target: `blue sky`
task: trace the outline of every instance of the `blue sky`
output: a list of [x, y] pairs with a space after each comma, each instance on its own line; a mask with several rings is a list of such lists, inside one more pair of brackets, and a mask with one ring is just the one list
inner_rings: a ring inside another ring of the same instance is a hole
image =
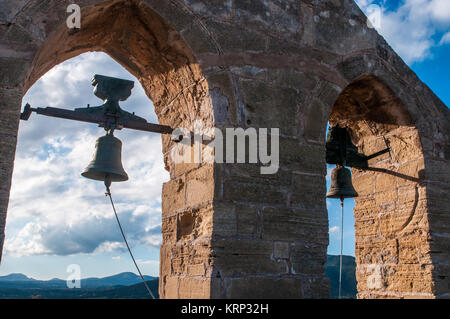
[[[94, 125], [59, 119], [53, 119], [33, 114], [28, 122], [21, 121], [6, 230], [6, 239], [0, 275], [20, 272], [37, 279], [66, 278], [69, 274], [65, 271], [70, 264], [80, 264], [82, 277], [111, 275], [123, 271], [136, 271], [123, 244], [108, 201], [104, 194], [103, 185], [80, 177], [80, 173], [89, 162], [94, 150], [95, 140], [103, 134], [103, 130]], [[162, 162], [160, 135], [124, 130], [115, 135], [123, 140], [123, 164], [130, 177], [130, 182], [113, 184], [112, 190], [122, 222], [136, 258], [144, 273], [150, 275], [159, 275], [159, 247], [161, 240], [161, 186], [169, 177]], [[359, 6], [369, 14], [373, 3], [380, 5], [381, 18], [378, 30], [395, 50], [418, 75], [446, 104], [450, 106], [450, 82], [447, 77], [450, 70], [450, 0], [436, 0], [373, 1], [359, 0]], [[103, 53], [87, 53], [62, 63], [43, 76], [28, 92], [23, 101], [35, 106], [48, 106], [68, 108], [82, 107], [87, 104], [98, 105], [102, 102], [93, 95], [90, 81], [94, 73], [110, 75], [135, 80], [135, 87], [129, 100], [122, 103], [124, 108], [146, 118], [149, 122], [157, 122], [151, 102], [146, 96], [138, 81], [118, 64]], [[338, 200], [328, 200], [330, 235], [329, 254], [339, 254], [340, 209]], [[345, 200], [344, 226], [344, 254], [354, 255], [353, 199]], [[142, 145], [153, 151], [146, 153], [134, 151]]]

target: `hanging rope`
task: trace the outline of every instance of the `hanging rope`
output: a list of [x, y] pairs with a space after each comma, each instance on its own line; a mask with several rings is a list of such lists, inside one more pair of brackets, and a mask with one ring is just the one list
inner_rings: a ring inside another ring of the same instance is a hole
[[153, 299], [155, 299], [154, 295], [153, 294], [149, 288], [138, 266], [132, 253], [124, 233], [119, 219], [114, 205], [109, 186], [110, 186], [110, 182], [105, 181], [106, 191], [105, 195], [109, 197], [114, 213], [120, 229], [123, 238], [128, 250], [131, 257], [140, 276], [148, 292]]
[[344, 207], [343, 202], [344, 204], [344, 199], [341, 195], [340, 201], [341, 200], [340, 204], [341, 206], [341, 233], [340, 252], [340, 259], [339, 278], [339, 299], [341, 299], [342, 278], [342, 265], [343, 247], [343, 221]]

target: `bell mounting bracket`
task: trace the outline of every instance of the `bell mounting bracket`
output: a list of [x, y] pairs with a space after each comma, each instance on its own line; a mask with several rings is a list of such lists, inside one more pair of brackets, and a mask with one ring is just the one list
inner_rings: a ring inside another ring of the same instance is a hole
[[358, 152], [358, 148], [352, 143], [350, 136], [346, 128], [337, 125], [329, 129], [326, 144], [326, 162], [329, 164], [333, 164], [352, 167], [360, 169], [369, 169], [368, 160], [379, 156], [386, 153], [390, 152], [389, 142], [385, 140], [387, 144], [387, 148], [373, 154], [367, 156]]
[[[172, 134], [173, 130], [170, 126], [149, 123], [143, 118], [122, 109], [119, 105], [119, 101], [124, 101], [131, 95], [131, 91], [134, 86], [133, 81], [96, 74], [93, 78], [92, 83], [94, 87], [94, 94], [105, 102], [102, 105], [93, 107], [79, 108], [72, 110], [51, 107], [39, 108], [32, 108], [27, 102], [20, 116], [20, 120], [28, 120], [33, 112], [42, 115], [79, 121], [97, 124], [110, 134], [115, 130], [120, 130], [124, 128], [164, 134]], [[182, 136], [171, 137], [173, 141], [177, 142], [181, 141]]]

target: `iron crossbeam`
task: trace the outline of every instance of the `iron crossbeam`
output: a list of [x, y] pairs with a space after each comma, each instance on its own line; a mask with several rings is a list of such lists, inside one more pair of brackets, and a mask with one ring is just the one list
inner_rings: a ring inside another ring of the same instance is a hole
[[114, 114], [99, 112], [94, 112], [90, 113], [86, 111], [90, 108], [72, 110], [62, 109], [53, 107], [37, 108], [33, 108], [28, 104], [26, 104], [23, 112], [20, 117], [23, 120], [28, 120], [32, 112], [38, 114], [47, 116], [79, 121], [97, 124], [102, 127], [106, 127], [112, 123], [113, 123], [116, 129], [126, 128], [130, 129], [165, 134], [171, 134], [174, 130], [169, 126], [149, 123], [143, 119], [137, 117], [134, 120], [130, 115], [127, 119]]

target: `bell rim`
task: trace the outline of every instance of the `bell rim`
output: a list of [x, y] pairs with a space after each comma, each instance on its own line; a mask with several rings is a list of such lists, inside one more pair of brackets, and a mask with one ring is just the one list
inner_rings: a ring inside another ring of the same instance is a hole
[[87, 169], [81, 173], [82, 176], [89, 179], [100, 181], [106, 181], [106, 174], [109, 174], [109, 179], [110, 177], [111, 182], [120, 182], [127, 181], [129, 178], [126, 172], [122, 172], [120, 173], [111, 171]]
[[352, 198], [359, 197], [358, 193], [355, 192], [354, 194], [346, 194], [342, 195], [341, 193], [341, 195], [335, 194], [328, 194], [327, 193], [326, 198], [332, 198], [336, 199], [345, 198]]

